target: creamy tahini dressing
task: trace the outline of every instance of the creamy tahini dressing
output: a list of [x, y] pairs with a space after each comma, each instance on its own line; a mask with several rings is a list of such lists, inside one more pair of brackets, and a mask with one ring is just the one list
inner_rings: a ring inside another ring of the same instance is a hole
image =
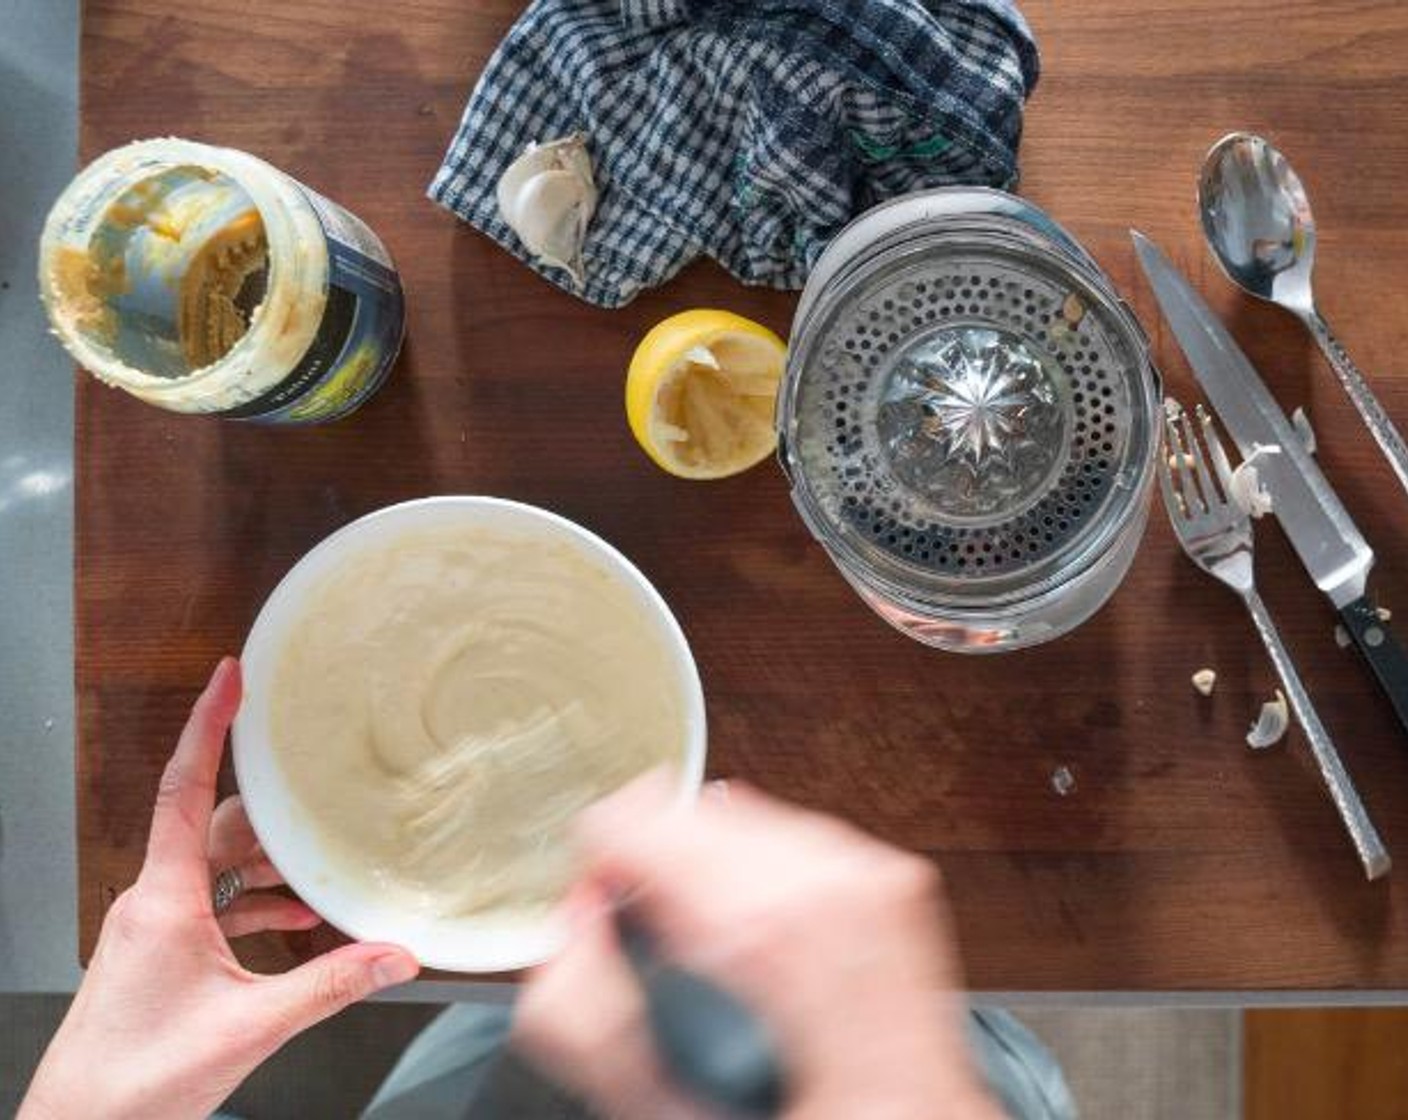
[[685, 747], [684, 704], [674, 665], [657, 623], [615, 577], [573, 548], [496, 532], [458, 528], [421, 534], [354, 558], [316, 589], [279, 657], [272, 701], [272, 731], [281, 768], [332, 858], [406, 904], [443, 915], [541, 907], [556, 900], [572, 871], [566, 828], [580, 809], [658, 763], [679, 764]]

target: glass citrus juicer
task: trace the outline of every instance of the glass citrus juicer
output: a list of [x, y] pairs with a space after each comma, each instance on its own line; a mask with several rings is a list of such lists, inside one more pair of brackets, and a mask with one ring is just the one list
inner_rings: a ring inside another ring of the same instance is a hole
[[779, 454], [802, 518], [861, 597], [888, 622], [921, 642], [955, 651], [990, 652], [1032, 645], [1064, 634], [1088, 618], [1107, 600], [1128, 570], [1147, 519], [1157, 449], [1160, 384], [1143, 330], [1093, 259], [1042, 211], [1016, 196], [982, 188], [949, 188], [909, 195], [873, 208], [842, 231], [818, 260], [798, 306], [778, 408]]

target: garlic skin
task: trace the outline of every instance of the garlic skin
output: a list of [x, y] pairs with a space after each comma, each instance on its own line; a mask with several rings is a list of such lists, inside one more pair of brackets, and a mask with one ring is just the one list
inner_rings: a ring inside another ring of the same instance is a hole
[[1276, 445], [1256, 445], [1251, 454], [1236, 468], [1226, 486], [1229, 498], [1254, 519], [1258, 519], [1268, 513], [1272, 512], [1273, 505], [1272, 497], [1261, 482], [1256, 465], [1257, 460], [1264, 456], [1280, 454], [1282, 449]]
[[582, 251], [589, 224], [595, 212], [598, 195], [584, 135], [576, 134], [541, 144], [531, 144], [502, 174], [495, 189], [500, 214], [526, 248], [539, 262], [567, 271], [578, 289], [584, 284]]
[[1247, 743], [1253, 750], [1262, 750], [1275, 744], [1284, 736], [1289, 726], [1289, 712], [1287, 702], [1282, 692], [1278, 688], [1274, 699], [1263, 704], [1257, 720], [1246, 736]]
[[1297, 407], [1290, 417], [1292, 426], [1300, 437], [1306, 452], [1315, 456], [1318, 446], [1317, 438], [1303, 407]]

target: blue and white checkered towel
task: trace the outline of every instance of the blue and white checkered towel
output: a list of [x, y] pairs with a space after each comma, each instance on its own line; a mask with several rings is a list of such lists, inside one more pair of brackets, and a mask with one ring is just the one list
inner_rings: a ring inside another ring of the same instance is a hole
[[568, 273], [534, 262], [498, 213], [494, 186], [507, 165], [529, 145], [581, 132], [587, 138], [600, 198], [584, 247], [585, 284], [575, 293], [600, 306], [619, 307], [705, 253], [746, 283], [798, 289], [824, 245], [847, 221], [876, 202], [912, 190], [957, 183], [1011, 186], [1016, 181], [1022, 107], [1038, 76], [1038, 58], [1030, 30], [1010, 0], [534, 0], [488, 62], [429, 194], [569, 292], [576, 289]]

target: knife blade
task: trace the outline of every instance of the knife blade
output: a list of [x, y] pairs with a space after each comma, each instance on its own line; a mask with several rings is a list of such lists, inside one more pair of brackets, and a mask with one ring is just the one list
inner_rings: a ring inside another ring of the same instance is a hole
[[1292, 425], [1234, 339], [1195, 290], [1154, 243], [1138, 231], [1130, 231], [1138, 259], [1163, 314], [1211, 405], [1246, 461], [1260, 448], [1278, 449], [1257, 459], [1258, 478], [1271, 495], [1273, 512], [1316, 585], [1330, 599], [1353, 643], [1369, 664], [1404, 726], [1408, 730], [1408, 658], [1367, 593], [1367, 578], [1375, 559], [1372, 551]]

